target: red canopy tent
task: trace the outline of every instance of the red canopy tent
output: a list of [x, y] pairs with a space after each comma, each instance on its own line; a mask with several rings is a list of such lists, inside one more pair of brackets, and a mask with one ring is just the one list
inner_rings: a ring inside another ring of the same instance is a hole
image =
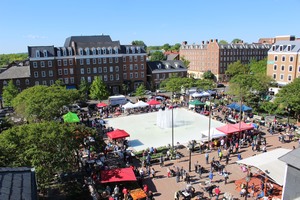
[[98, 108], [101, 107], [106, 107], [108, 105], [102, 102], [101, 102], [96, 105]]
[[248, 124], [244, 122], [240, 122], [241, 123], [239, 123], [234, 124], [230, 125], [236, 128], [241, 131], [247, 130], [251, 130], [255, 128], [250, 124]]
[[217, 128], [216, 129], [226, 134], [230, 134], [232, 133], [239, 132], [239, 129], [230, 124], [228, 124]]
[[101, 173], [101, 183], [121, 182], [130, 181], [135, 181], [137, 180], [132, 168], [119, 168], [115, 169], [107, 170], [102, 170]]
[[107, 135], [109, 138], [114, 140], [115, 139], [125, 138], [130, 136], [126, 131], [118, 129], [115, 130], [107, 133]]
[[147, 104], [152, 105], [157, 105], [162, 104], [160, 102], [153, 99], [149, 101], [148, 100]]

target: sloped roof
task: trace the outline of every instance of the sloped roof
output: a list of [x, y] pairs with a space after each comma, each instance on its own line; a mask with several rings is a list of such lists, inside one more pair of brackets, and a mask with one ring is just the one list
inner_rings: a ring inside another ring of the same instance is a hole
[[184, 64], [181, 60], [167, 60], [165, 61], [148, 61], [147, 64], [150, 69], [152, 72], [155, 71], [172, 70], [181, 69], [185, 69], [187, 70], [186, 66]]
[[109, 47], [109, 46], [113, 47], [118, 46], [116, 47], [120, 48], [120, 42], [118, 41], [112, 41], [109, 35], [95, 35], [93, 36], [73, 36], [66, 38], [64, 46], [67, 47], [72, 47], [72, 42], [75, 42], [78, 48], [80, 47], [82, 48], [86, 48], [86, 47], [90, 48], [95, 47], [95, 48], [100, 47]]
[[[300, 42], [299, 40], [293, 41], [288, 41], [280, 40], [273, 44], [274, 47], [275, 45], [275, 50], [272, 49], [274, 48], [270, 48], [269, 52], [299, 52], [300, 50]], [[284, 49], [280, 50], [280, 46], [284, 47], [282, 48]], [[292, 47], [290, 48], [292, 49], [288, 50], [288, 46]]]
[[176, 59], [177, 56], [178, 58], [179, 54], [168, 54], [167, 56], [167, 60], [172, 60]]
[[296, 148], [298, 149], [295, 149], [284, 155], [280, 157], [279, 156], [279, 160], [280, 160], [298, 169], [300, 169], [300, 148]]
[[30, 66], [13, 66], [4, 71], [0, 74], [0, 80], [13, 79], [26, 78], [30, 78]]
[[0, 168], [0, 199], [3, 200], [17, 199], [28, 200], [37, 200], [37, 189], [35, 173], [33, 168], [23, 167], [14, 168], [4, 167], [5, 168]]

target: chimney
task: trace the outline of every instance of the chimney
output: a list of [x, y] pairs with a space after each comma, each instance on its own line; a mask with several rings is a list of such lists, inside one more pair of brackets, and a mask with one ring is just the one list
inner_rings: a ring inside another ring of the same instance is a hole
[[206, 41], [206, 44], [209, 44], [209, 41]]
[[205, 41], [202, 41], [202, 44], [205, 44]]
[[213, 42], [213, 39], [209, 40], [212, 42]]
[[218, 43], [218, 39], [215, 39], [215, 42]]
[[183, 45], [187, 45], [187, 41], [183, 41], [182, 44]]

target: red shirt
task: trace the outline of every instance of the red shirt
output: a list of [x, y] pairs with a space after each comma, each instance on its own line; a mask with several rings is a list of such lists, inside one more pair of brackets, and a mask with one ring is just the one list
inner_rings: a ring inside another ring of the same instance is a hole
[[215, 194], [218, 195], [219, 195], [221, 191], [220, 190], [218, 187], [216, 188], [215, 189]]
[[128, 194], [128, 191], [125, 187], [122, 192], [124, 193], [122, 194]]

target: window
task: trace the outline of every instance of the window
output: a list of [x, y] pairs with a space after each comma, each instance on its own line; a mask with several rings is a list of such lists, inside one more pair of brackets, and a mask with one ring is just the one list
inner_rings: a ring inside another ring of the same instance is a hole
[[42, 77], [46, 77], [46, 72], [44, 71], [41, 72], [42, 76]]
[[37, 66], [37, 62], [33, 62], [33, 67], [36, 68], [37, 68], [38, 64]]
[[298, 66], [298, 72], [300, 72], [300, 66]]
[[115, 71], [118, 72], [119, 72], [119, 66], [115, 66]]
[[139, 47], [137, 47], [138, 53], [141, 53], [141, 48]]
[[130, 62], [134, 61], [133, 60], [132, 56], [130, 56], [129, 59]]
[[141, 64], [141, 70], [144, 70], [144, 64]]
[[287, 47], [288, 51], [291, 51], [291, 45], [287, 45], [289, 46]]
[[90, 63], [90, 59], [86, 59], [86, 64], [89, 65]]
[[86, 51], [86, 55], [90, 55], [90, 51], [89, 48], [86, 48], [85, 51]]
[[53, 70], [49, 70], [48, 73], [49, 77], [53, 77]]
[[277, 65], [274, 65], [273, 70], [276, 71], [277, 69]]
[[119, 74], [116, 74], [116, 80], [119, 80]]
[[81, 47], [79, 50], [79, 55], [83, 56], [83, 49]]
[[72, 50], [72, 48], [70, 47], [68, 47], [69, 56], [72, 56], [73, 55]]
[[275, 56], [274, 59], [276, 62], [278, 60], [278, 56]]
[[47, 52], [47, 50], [45, 50], [43, 51], [44, 57], [48, 57]]
[[41, 66], [41, 67], [45, 67], [45, 62], [43, 61], [40, 62]]
[[123, 62], [126, 62], [126, 57], [124, 56], [123, 58]]
[[34, 73], [34, 77], [37, 78], [38, 78], [38, 72], [35, 71]]
[[62, 69], [58, 69], [58, 75], [62, 75]]
[[65, 84], [69, 84], [69, 79], [68, 78], [64, 78], [64, 82]]
[[112, 63], [112, 59], [113, 60], [110, 56], [109, 61], [109, 63]]
[[292, 72], [293, 70], [293, 66], [289, 66], [289, 72]]
[[84, 65], [84, 63], [83, 59], [80, 59], [80, 65]]
[[74, 74], [74, 69], [72, 68], [69, 69], [71, 75]]
[[98, 73], [102, 73], [102, 67], [98, 67]]
[[61, 51], [59, 49], [57, 52], [57, 56], [60, 57], [61, 55]]
[[129, 54], [129, 47], [126, 47], [126, 54]]
[[48, 67], [52, 67], [52, 61], [48, 61]]
[[138, 78], [138, 72], [135, 72], [135, 78]]
[[115, 58], [115, 63], [118, 63], [118, 57]]
[[43, 80], [45, 81], [42, 81], [43, 86], [44, 85], [47, 85], [47, 81]]
[[110, 77], [110, 81], [113, 81], [114, 79], [114, 77], [111, 73]]
[[93, 64], [96, 64], [97, 62], [96, 58], [93, 59]]
[[104, 75], [104, 81], [107, 81], [107, 75]]
[[293, 62], [294, 58], [293, 56], [290, 56], [290, 62]]
[[281, 66], [281, 71], [284, 71], [284, 65]]
[[16, 85], [19, 86], [20, 84], [20, 80], [16, 80]]
[[98, 54], [101, 55], [101, 49], [99, 48], [97, 48]]
[[133, 73], [130, 73], [130, 77], [132, 80], [133, 76]]
[[113, 66], [110, 66], [109, 69], [109, 70], [112, 74], [113, 70]]
[[273, 45], [272, 47], [272, 51], [275, 51], [275, 46]]
[[70, 77], [70, 83], [73, 84], [74, 84], [74, 77]]
[[109, 54], [112, 54], [112, 48], [107, 49], [109, 50]]
[[123, 73], [123, 79], [127, 79], [127, 73]]
[[26, 79], [25, 82], [26, 85], [29, 85], [30, 83], [29, 79]]
[[84, 68], [81, 68], [81, 74], [85, 74], [85, 72]]
[[94, 66], [93, 71], [94, 74], [97, 73], [97, 67], [95, 67]]
[[64, 75], [68, 75], [68, 69], [65, 68], [64, 71]]
[[104, 67], [103, 70], [104, 73], [107, 73], [107, 67]]
[[58, 60], [57, 63], [58, 66], [61, 66], [61, 60]]
[[144, 56], [140, 56], [140, 60], [143, 61], [144, 61]]
[[136, 70], [138, 70], [138, 65], [136, 63], [134, 66], [135, 71]]
[[103, 58], [103, 63], [106, 63], [106, 58]]
[[156, 74], [156, 79], [159, 79], [159, 74]]
[[[123, 65], [123, 71], [126, 71], [127, 69], [126, 65]], [[300, 66], [299, 69], [300, 71]]]
[[116, 47], [114, 48], [115, 54], [118, 54], [118, 48]]
[[141, 78], [144, 78], [144, 72], [141, 72]]
[[292, 76], [290, 75], [288, 75], [288, 81], [291, 81], [292, 80]]
[[36, 57], [39, 58], [40, 56], [40, 54], [39, 50], [36, 50]]
[[131, 63], [130, 65], [130, 69], [132, 72], [133, 68], [133, 65]]
[[81, 77], [81, 81], [85, 81], [85, 77]]
[[284, 50], [283, 49], [283, 46], [281, 44], [280, 46], [280, 51]]
[[87, 68], [87, 74], [90, 74], [91, 72], [91, 68]]
[[92, 51], [93, 55], [96, 55], [96, 49], [94, 48], [92, 48]]
[[39, 81], [35, 81], [35, 85], [39, 85]]
[[66, 50], [67, 49], [63, 48], [63, 56], [67, 56]]
[[99, 80], [103, 80], [103, 79], [102, 75], [97, 76], [101, 79]]
[[135, 48], [133, 46], [131, 49], [133, 54], [134, 52], [135, 54]]
[[137, 62], [137, 56], [134, 56], [134, 61]]
[[281, 81], [282, 80], [284, 79], [284, 75], [282, 73], [280, 76]]
[[107, 49], [103, 48], [103, 54], [106, 54], [106, 50]]
[[3, 86], [7, 86], [7, 82], [5, 81], [3, 81]]
[[282, 62], [286, 61], [285, 60], [285, 56], [282, 56]]
[[63, 60], [63, 65], [66, 66], [68, 65], [67, 60]]
[[102, 62], [101, 63], [102, 59], [100, 58], [98, 58], [98, 64], [101, 64]]

